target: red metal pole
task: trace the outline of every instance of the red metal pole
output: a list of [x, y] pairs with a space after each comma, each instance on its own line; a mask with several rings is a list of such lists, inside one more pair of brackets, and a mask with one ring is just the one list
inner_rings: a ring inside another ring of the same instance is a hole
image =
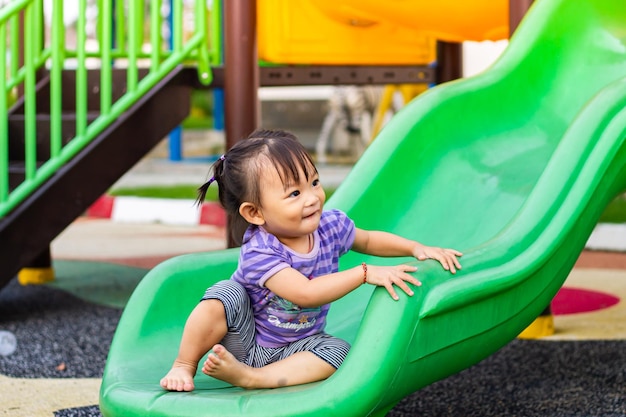
[[[226, 148], [230, 149], [235, 143], [245, 138], [258, 127], [260, 107], [258, 100], [259, 75], [256, 36], [256, 0], [224, 0], [224, 46], [225, 62], [224, 97]], [[232, 236], [232, 229], [229, 222], [227, 228], [228, 246], [233, 247], [237, 245]]]
[[436, 82], [439, 84], [457, 79], [462, 77], [463, 64], [462, 61], [463, 59], [462, 44], [458, 42], [453, 42], [437, 41], [436, 49], [437, 53]]
[[225, 81], [225, 128], [227, 149], [231, 147], [238, 141], [246, 137], [258, 127], [259, 115], [258, 93], [259, 77], [256, 38], [256, 0], [225, 0], [224, 5]]
[[509, 0], [509, 36], [511, 36], [528, 10], [532, 4], [534, 0]]

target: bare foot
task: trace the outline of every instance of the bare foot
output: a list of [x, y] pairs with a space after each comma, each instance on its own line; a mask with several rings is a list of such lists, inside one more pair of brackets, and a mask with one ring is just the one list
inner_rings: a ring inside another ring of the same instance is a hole
[[180, 362], [176, 359], [170, 371], [161, 379], [160, 383], [161, 387], [169, 391], [193, 391], [195, 387], [193, 380], [196, 372], [196, 368], [195, 366]]
[[240, 362], [222, 345], [216, 344], [213, 348], [213, 353], [209, 354], [202, 368], [202, 372], [215, 378], [239, 387], [246, 388], [257, 388], [253, 382], [254, 368]]

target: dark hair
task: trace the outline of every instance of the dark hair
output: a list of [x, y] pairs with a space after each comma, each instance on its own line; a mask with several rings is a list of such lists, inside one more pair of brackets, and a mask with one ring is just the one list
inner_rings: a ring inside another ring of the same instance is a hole
[[212, 166], [213, 177], [198, 189], [198, 205], [204, 201], [208, 188], [213, 181], [217, 182], [219, 201], [228, 214], [234, 241], [240, 244], [248, 224], [239, 212], [239, 208], [242, 203], [247, 201], [260, 206], [260, 200], [261, 192], [259, 182], [262, 172], [262, 168], [272, 164], [278, 173], [283, 183], [300, 182], [299, 169], [303, 172], [307, 180], [318, 172], [310, 156], [304, 147], [293, 134], [282, 130], [256, 130], [245, 139], [238, 142], [219, 159]]

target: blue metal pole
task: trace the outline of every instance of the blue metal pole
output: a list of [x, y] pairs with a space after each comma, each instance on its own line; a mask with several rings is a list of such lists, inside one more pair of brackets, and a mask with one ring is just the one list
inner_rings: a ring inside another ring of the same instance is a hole
[[169, 135], [169, 159], [172, 161], [182, 161], [182, 126], [178, 126], [172, 130]]
[[213, 98], [214, 96], [213, 105], [213, 121], [214, 129], [218, 131], [224, 131], [224, 90], [221, 88], [214, 88], [213, 91]]
[[[178, 126], [172, 130], [169, 135], [169, 157], [170, 161], [182, 161], [182, 126]], [[174, 36], [173, 35], [174, 25], [173, 16], [174, 0], [170, 0], [170, 8], [168, 18], [168, 24], [170, 29], [169, 34], [169, 38], [168, 42], [170, 49], [173, 49]]]
[[[223, 131], [225, 122], [224, 119], [225, 115], [224, 104], [224, 88], [214, 88], [213, 91], [213, 119], [214, 129], [218, 131]], [[223, 66], [224, 60], [224, 33], [220, 37], [221, 44], [219, 49], [220, 53], [220, 62]], [[220, 7], [219, 9], [222, 15], [220, 17], [220, 21], [223, 22], [224, 18], [223, 13], [224, 7]], [[220, 28], [223, 32], [223, 23]], [[221, 0], [213, 0], [216, 1], [223, 1]]]

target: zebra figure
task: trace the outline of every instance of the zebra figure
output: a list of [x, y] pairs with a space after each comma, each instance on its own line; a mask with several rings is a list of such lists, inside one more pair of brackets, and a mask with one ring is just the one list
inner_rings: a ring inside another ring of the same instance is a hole
[[330, 138], [342, 133], [347, 136], [348, 148], [352, 156], [356, 159], [361, 155], [371, 140], [372, 132], [372, 121], [383, 92], [384, 87], [376, 86], [367, 86], [363, 87], [353, 86], [338, 86], [334, 91], [328, 102], [329, 110], [323, 122], [316, 144], [317, 163], [327, 163], [327, 156], [326, 152]]

